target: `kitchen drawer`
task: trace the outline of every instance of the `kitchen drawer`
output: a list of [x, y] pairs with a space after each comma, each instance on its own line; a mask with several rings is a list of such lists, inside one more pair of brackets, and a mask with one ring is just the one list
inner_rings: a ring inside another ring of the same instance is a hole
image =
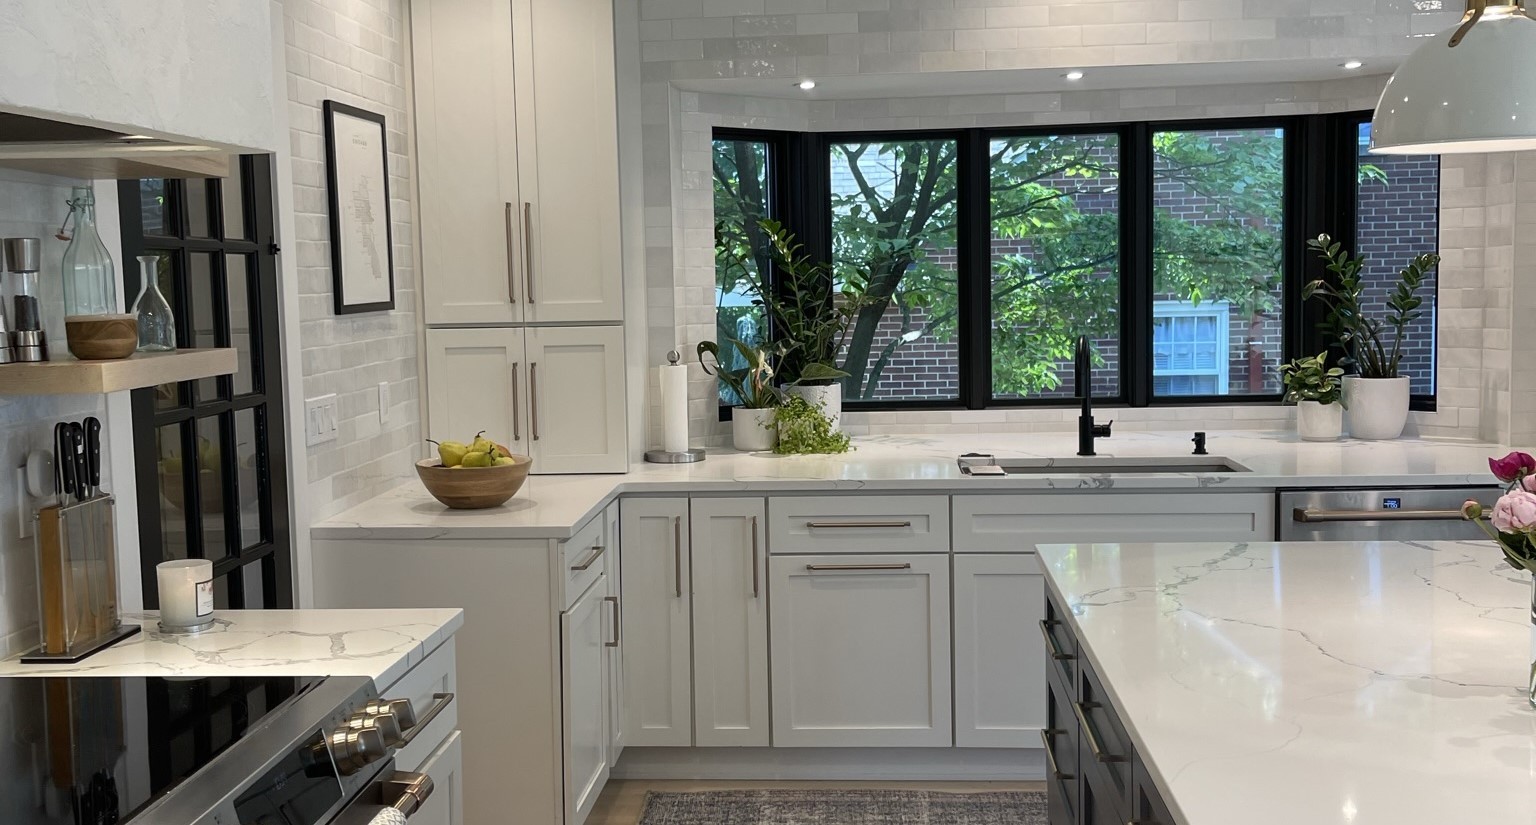
[[953, 544], [955, 552], [1033, 552], [1036, 545], [1168, 541], [1269, 541], [1274, 539], [1274, 507], [1272, 495], [1261, 493], [1229, 493], [1201, 490], [1188, 492], [1144, 494], [1138, 493], [967, 495], [953, 496], [954, 531]]
[[1076, 684], [1078, 653], [1076, 641], [1057, 601], [1053, 598], [1047, 597], [1045, 617], [1040, 623], [1040, 629], [1045, 639], [1046, 656], [1052, 661], [1050, 671], [1068, 685]]
[[[1130, 811], [1133, 781], [1134, 748], [1127, 732], [1109, 701], [1101, 683], [1089, 665], [1083, 663], [1080, 669], [1079, 698], [1075, 706], [1079, 724], [1080, 762], [1085, 783], [1095, 783], [1101, 807], [1112, 802], [1121, 815]], [[1126, 822], [1129, 817], [1121, 816], [1119, 822]]]
[[[456, 692], [456, 652], [454, 639], [450, 638], [419, 664], [387, 689], [381, 690], [381, 697], [392, 700], [408, 699], [418, 720], [424, 719], [436, 705], [447, 700], [435, 697]], [[456, 699], [445, 704], [442, 711], [418, 731], [410, 731], [411, 743], [396, 753], [397, 770], [416, 771], [443, 743], [458, 727], [458, 703]]]
[[601, 513], [581, 527], [572, 538], [560, 543], [557, 561], [564, 582], [561, 603], [562, 612], [570, 607], [606, 569], [608, 544], [605, 534], [607, 521]]
[[782, 496], [769, 498], [769, 554], [877, 553], [886, 554], [921, 553], [948, 553], [950, 544], [949, 527], [949, 501], [947, 496], [849, 496], [803, 497]]
[[1080, 796], [1078, 725], [1072, 709], [1072, 690], [1053, 676], [1048, 678], [1047, 727], [1042, 731], [1041, 740], [1046, 750], [1047, 788], [1051, 825], [1069, 825], [1076, 822], [1076, 813], [1080, 806]]

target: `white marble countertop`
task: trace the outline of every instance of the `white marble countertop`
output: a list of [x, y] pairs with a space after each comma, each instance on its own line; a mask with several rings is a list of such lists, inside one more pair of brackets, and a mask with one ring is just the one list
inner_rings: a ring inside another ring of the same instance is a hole
[[[776, 456], [769, 454], [711, 453], [705, 462], [689, 465], [635, 465], [625, 474], [570, 476], [532, 476], [515, 497], [501, 507], [475, 511], [452, 511], [437, 503], [415, 480], [311, 527], [315, 539], [566, 538], [621, 493], [683, 494], [713, 492], [813, 492], [835, 490], [965, 492], [1025, 490], [1161, 490], [1175, 488], [1269, 489], [1291, 487], [1494, 484], [1486, 458], [1508, 452], [1498, 445], [1432, 440], [1300, 442], [1293, 433], [1254, 431], [1209, 432], [1211, 457], [1235, 459], [1253, 472], [1222, 475], [1187, 473], [1110, 475], [1073, 473], [1002, 477], [969, 477], [960, 473], [955, 458], [969, 452], [991, 453], [1001, 458], [1060, 458], [1076, 454], [1076, 433], [875, 436], [854, 439], [856, 451], [840, 456]], [[1182, 432], [1124, 432], [1098, 442], [1100, 457], [1189, 456], [1191, 433]]]
[[1524, 696], [1531, 656], [1530, 577], [1506, 566], [1492, 542], [1042, 546], [1038, 549], [1053, 591], [1062, 599], [1088, 655], [1181, 825], [1425, 825], [1536, 822], [1536, 714]]
[[381, 686], [392, 683], [450, 637], [463, 625], [462, 609], [319, 610], [217, 610], [213, 629], [191, 635], [160, 634], [156, 612], [125, 615], [123, 622], [142, 625], [142, 632], [73, 665], [24, 665], [14, 658], [0, 661], [0, 677], [79, 676], [192, 676], [245, 675], [370, 676]]

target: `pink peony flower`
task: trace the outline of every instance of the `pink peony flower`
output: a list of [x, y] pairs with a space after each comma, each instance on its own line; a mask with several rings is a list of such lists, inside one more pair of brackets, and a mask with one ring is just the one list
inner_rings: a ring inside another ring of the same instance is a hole
[[1528, 533], [1536, 531], [1536, 494], [1522, 490], [1516, 490], [1501, 497], [1495, 505], [1490, 519], [1495, 529], [1502, 533]]
[[1489, 458], [1489, 465], [1492, 472], [1498, 479], [1506, 483], [1512, 483], [1523, 475], [1530, 475], [1536, 472], [1536, 457], [1524, 452], [1515, 451], [1510, 453], [1501, 459]]

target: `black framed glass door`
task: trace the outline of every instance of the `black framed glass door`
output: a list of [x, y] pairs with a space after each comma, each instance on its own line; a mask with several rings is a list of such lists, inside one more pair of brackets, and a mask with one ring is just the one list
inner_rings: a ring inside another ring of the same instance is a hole
[[278, 304], [279, 297], [270, 155], [234, 157], [229, 177], [218, 179], [148, 179], [118, 184], [127, 293], [136, 297], [142, 283], [138, 255], [156, 256], [155, 276], [176, 317], [178, 348], [234, 347], [239, 353], [237, 373], [134, 391], [132, 402], [145, 607], [157, 607], [155, 566], [166, 559], [200, 558], [214, 561], [215, 608], [284, 608], [293, 606], [292, 550]]

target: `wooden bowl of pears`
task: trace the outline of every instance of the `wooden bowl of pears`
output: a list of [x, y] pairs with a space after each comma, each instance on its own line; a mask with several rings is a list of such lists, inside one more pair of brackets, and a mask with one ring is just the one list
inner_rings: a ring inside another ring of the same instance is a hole
[[486, 509], [502, 505], [514, 495], [526, 481], [532, 462], [531, 457], [512, 454], [509, 449], [486, 438], [482, 432], [469, 442], [447, 441], [435, 442], [439, 458], [424, 459], [416, 463], [417, 473], [429, 493], [442, 504], [451, 509]]

